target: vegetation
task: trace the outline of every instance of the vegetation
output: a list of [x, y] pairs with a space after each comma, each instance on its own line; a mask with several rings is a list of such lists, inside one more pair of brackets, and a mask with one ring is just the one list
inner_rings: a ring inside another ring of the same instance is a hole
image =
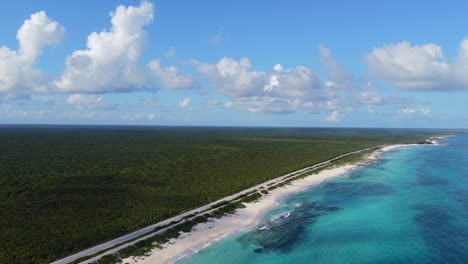
[[[178, 237], [181, 232], [191, 232], [196, 225], [200, 223], [205, 223], [214, 217], [219, 218], [229, 214], [234, 214], [237, 209], [246, 207], [243, 203], [250, 203], [258, 201], [262, 196], [269, 193], [264, 187], [260, 187], [260, 193], [253, 191], [240, 195], [230, 201], [224, 201], [211, 206], [209, 210], [219, 208], [211, 214], [202, 215], [190, 214], [182, 219], [191, 219], [172, 228], [169, 236], [165, 232], [160, 235], [156, 235], [127, 247], [120, 250], [111, 257], [109, 255], [105, 255], [94, 264], [98, 264], [106, 262], [114, 264], [122, 263], [122, 259], [130, 257], [144, 256], [151, 253], [154, 248], [163, 248], [169, 239]], [[286, 178], [281, 182], [277, 183], [272, 187], [270, 183], [270, 190], [286, 185], [295, 180], [306, 177], [326, 169], [346, 164], [351, 164], [364, 161], [366, 157], [376, 150], [374, 149], [347, 156], [337, 160], [330, 164], [308, 171], [300, 173], [296, 173]], [[77, 263], [95, 256], [102, 254], [104, 252], [100, 252], [81, 259]], [[152, 231], [154, 232], [168, 226], [176, 225], [176, 221], [169, 224], [158, 228]], [[127, 243], [132, 241], [127, 241], [121, 244]], [[175, 229], [178, 233], [174, 232]], [[146, 236], [147, 234], [141, 235]]]
[[[351, 151], [382, 144], [416, 142], [440, 132], [411, 130], [317, 129], [236, 128], [126, 127], [34, 126], [0, 126], [0, 133], [0, 226], [0, 263], [49, 263], [60, 258], [213, 201], [290, 172], [337, 156]], [[213, 215], [224, 215], [224, 211], [216, 210]]]

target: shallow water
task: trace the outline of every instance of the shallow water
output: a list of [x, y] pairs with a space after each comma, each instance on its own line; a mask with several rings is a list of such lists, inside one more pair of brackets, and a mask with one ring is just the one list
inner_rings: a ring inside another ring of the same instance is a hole
[[359, 168], [342, 176], [288, 197], [279, 206], [269, 210], [257, 227], [232, 235], [219, 241], [188, 258], [181, 260], [177, 264], [222, 263], [247, 263], [325, 263], [329, 264], [394, 263], [468, 263], [468, 136], [455, 136], [446, 139], [447, 146], [424, 146], [402, 147], [382, 154], [380, 161]]

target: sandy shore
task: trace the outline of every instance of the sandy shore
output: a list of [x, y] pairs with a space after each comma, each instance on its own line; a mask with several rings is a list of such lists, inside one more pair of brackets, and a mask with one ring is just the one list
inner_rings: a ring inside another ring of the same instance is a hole
[[390, 151], [396, 148], [405, 147], [411, 146], [415, 146], [419, 144], [400, 144], [398, 145], [391, 145], [381, 148], [381, 151], [384, 152]]
[[339, 176], [363, 164], [376, 160], [381, 152], [393, 150], [395, 148], [412, 145], [391, 145], [376, 151], [369, 155], [365, 162], [344, 165], [324, 170], [305, 178], [294, 181], [289, 185], [272, 190], [269, 194], [263, 196], [258, 202], [246, 204], [246, 208], [238, 209], [236, 214], [224, 217], [205, 223], [197, 224], [191, 233], [185, 233], [178, 238], [172, 240], [162, 249], [154, 249], [150, 256], [138, 257], [131, 257], [123, 260], [123, 263], [155, 264], [158, 263], [173, 263], [202, 249], [214, 242], [233, 233], [238, 232], [257, 225], [260, 221], [265, 211], [279, 204], [287, 195], [301, 191], [311, 187], [329, 179]]

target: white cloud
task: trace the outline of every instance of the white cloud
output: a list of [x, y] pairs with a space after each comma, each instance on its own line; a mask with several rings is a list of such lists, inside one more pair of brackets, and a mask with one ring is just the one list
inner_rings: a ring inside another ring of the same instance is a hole
[[368, 91], [366, 92], [362, 92], [361, 95], [362, 102], [366, 104], [375, 105], [380, 104], [382, 103], [382, 99], [376, 92], [372, 91]]
[[277, 114], [286, 114], [295, 112], [295, 111], [304, 107], [304, 103], [299, 100], [279, 98], [277, 97], [259, 96], [257, 97], [243, 97], [237, 98], [233, 101], [227, 102], [224, 105], [225, 108], [235, 108], [245, 110], [256, 113]]
[[320, 94], [321, 82], [319, 78], [308, 68], [303, 66], [299, 66], [290, 69], [284, 70], [280, 64], [277, 64], [269, 77], [269, 82], [264, 87], [264, 91], [270, 96], [293, 98], [311, 98]]
[[153, 120], [157, 119], [158, 117], [159, 119], [159, 115], [154, 113], [151, 113], [147, 115], [147, 119], [152, 121]]
[[186, 97], [188, 98], [185, 98], [181, 101], [178, 103], [178, 105], [180, 108], [184, 108], [188, 107], [191, 103], [192, 99], [190, 97]]
[[178, 89], [190, 89], [198, 87], [199, 85], [196, 79], [190, 74], [181, 74], [178, 69], [174, 66], [164, 67], [160, 65], [160, 59], [154, 59], [149, 64], [150, 69], [160, 78], [162, 84], [165, 88]]
[[417, 116], [427, 116], [431, 114], [431, 109], [427, 108], [418, 108], [420, 109], [412, 108], [405, 108], [398, 111], [398, 112], [401, 119], [412, 119]]
[[[224, 108], [235, 108], [257, 113], [280, 114], [292, 113], [298, 111], [318, 111], [321, 113], [326, 113], [341, 109], [346, 109], [347, 104], [351, 104], [351, 100], [340, 102], [341, 106], [329, 107], [338, 101], [334, 88], [323, 83], [315, 73], [305, 66], [297, 66], [292, 68], [286, 69], [280, 64], [275, 65], [270, 72], [259, 72], [251, 70], [251, 64], [249, 58], [244, 58], [238, 61], [231, 58], [224, 57], [219, 62], [214, 64], [194, 62], [197, 67], [199, 72], [206, 76], [213, 86], [219, 91], [232, 99], [224, 104]], [[348, 113], [349, 111], [340, 110], [344, 113]]]
[[368, 67], [370, 74], [377, 78], [381, 78], [388, 81], [395, 86], [402, 89], [411, 90], [443, 90], [468, 89], [468, 78], [466, 73], [468, 69], [468, 37], [461, 42], [459, 52], [454, 62], [449, 62], [438, 45], [433, 44], [419, 45], [412, 45], [408, 42], [401, 42], [396, 44], [392, 44], [377, 48], [365, 56], [365, 61]]
[[352, 110], [352, 108], [348, 107], [345, 108], [336, 110], [334, 110], [326, 119], [327, 121], [332, 122], [338, 122], [340, 121], [348, 115]]
[[24, 21], [22, 26], [17, 33], [17, 37], [20, 46], [19, 53], [26, 58], [32, 59], [38, 57], [45, 46], [55, 46], [60, 44], [64, 38], [65, 30], [59, 23], [49, 18], [44, 11], [40, 11], [31, 15], [30, 19]]
[[160, 117], [158, 114], [152, 113], [147, 113], [149, 114], [143, 113], [131, 113], [120, 116], [120, 119], [127, 121], [138, 121], [147, 120], [152, 121]]
[[340, 112], [338, 110], [334, 110], [336, 111], [333, 111], [331, 115], [327, 117], [327, 121], [334, 122], [339, 121], [341, 116], [340, 117]]
[[108, 118], [108, 114], [106, 113], [86, 112], [72, 112], [70, 113], [65, 113], [60, 116], [56, 116], [59, 118], [62, 118], [70, 120], [89, 120], [104, 119]]
[[94, 32], [89, 35], [87, 41], [87, 49], [74, 51], [66, 60], [66, 67], [64, 72], [55, 83], [55, 87], [58, 91], [67, 92], [92, 93], [119, 92], [140, 89], [141, 87], [150, 83], [152, 78], [148, 71], [140, 67], [138, 63], [146, 44], [147, 34], [142, 28], [153, 21], [153, 4], [148, 2], [143, 1], [140, 6], [136, 7], [130, 6], [129, 7], [121, 6], [117, 7], [115, 11], [110, 14], [112, 26], [111, 30], [98, 33]]
[[331, 50], [323, 45], [319, 45], [319, 50], [321, 55], [320, 60], [321, 64], [327, 69], [329, 78], [328, 85], [339, 88], [350, 88], [354, 86], [354, 81], [352, 76], [346, 71], [345, 67], [332, 57], [332, 53]]
[[210, 82], [221, 92], [226, 95], [233, 97], [251, 96], [261, 94], [263, 91], [265, 73], [261, 72], [249, 71], [251, 67], [250, 59], [246, 58], [243, 58], [238, 61], [230, 58], [224, 57], [217, 64], [201, 63], [194, 60], [194, 63], [200, 73], [207, 77]]
[[43, 118], [48, 116], [50, 114], [50, 110], [38, 109], [29, 110], [17, 109], [12, 106], [13, 105], [3, 104], [5, 105], [0, 105], [0, 118], [3, 119], [10, 119], [15, 121], [20, 120], [39, 120]]
[[107, 108], [111, 107], [111, 106], [105, 103], [102, 96], [89, 94], [72, 94], [74, 95], [70, 95], [67, 99], [67, 103], [74, 106], [79, 109], [82, 108]]
[[460, 86], [467, 88], [468, 88], [468, 37], [466, 37], [460, 44], [459, 50], [458, 53], [458, 57], [457, 57], [453, 67], [454, 74], [454, 78], [460, 82]]
[[427, 108], [420, 108], [419, 111], [422, 115], [427, 115], [431, 114], [431, 110]]
[[217, 99], [213, 99], [208, 101], [208, 105], [213, 106], [217, 106], [221, 104]]
[[41, 86], [45, 85], [48, 79], [46, 75], [33, 67], [38, 57], [46, 46], [54, 46], [60, 44], [63, 39], [66, 30], [57, 22], [48, 17], [44, 10], [31, 15], [30, 19], [25, 20], [23, 24], [17, 33], [17, 39], [19, 43], [19, 49], [14, 51], [5, 46], [0, 46], [0, 92], [23, 93], [28, 93], [32, 90], [40, 90]]
[[320, 96], [321, 81], [309, 68], [303, 66], [299, 66], [289, 69], [285, 69], [279, 64], [275, 65], [273, 69], [269, 74], [262, 72], [250, 71], [251, 65], [249, 58], [243, 58], [238, 61], [231, 58], [224, 57], [218, 63], [214, 64], [195, 62], [199, 72], [206, 76], [213, 86], [219, 90], [223, 94], [233, 98], [238, 98], [265, 97], [281, 99], [305, 99]]
[[402, 110], [401, 111], [400, 113], [407, 116], [414, 115], [416, 112], [416, 110], [411, 108], [407, 108]]

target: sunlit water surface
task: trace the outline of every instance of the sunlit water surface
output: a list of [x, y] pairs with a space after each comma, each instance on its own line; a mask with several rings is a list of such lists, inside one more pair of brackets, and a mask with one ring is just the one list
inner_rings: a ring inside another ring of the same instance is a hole
[[383, 154], [380, 161], [361, 167], [349, 173], [302, 192], [290, 196], [279, 206], [272, 209], [265, 215], [261, 224], [254, 228], [233, 235], [219, 241], [188, 258], [181, 260], [177, 264], [222, 263], [231, 264], [268, 263], [324, 263], [328, 264], [397, 263], [435, 263], [468, 264], [468, 136], [449, 137], [444, 143], [448, 146], [419, 146], [399, 148]]

